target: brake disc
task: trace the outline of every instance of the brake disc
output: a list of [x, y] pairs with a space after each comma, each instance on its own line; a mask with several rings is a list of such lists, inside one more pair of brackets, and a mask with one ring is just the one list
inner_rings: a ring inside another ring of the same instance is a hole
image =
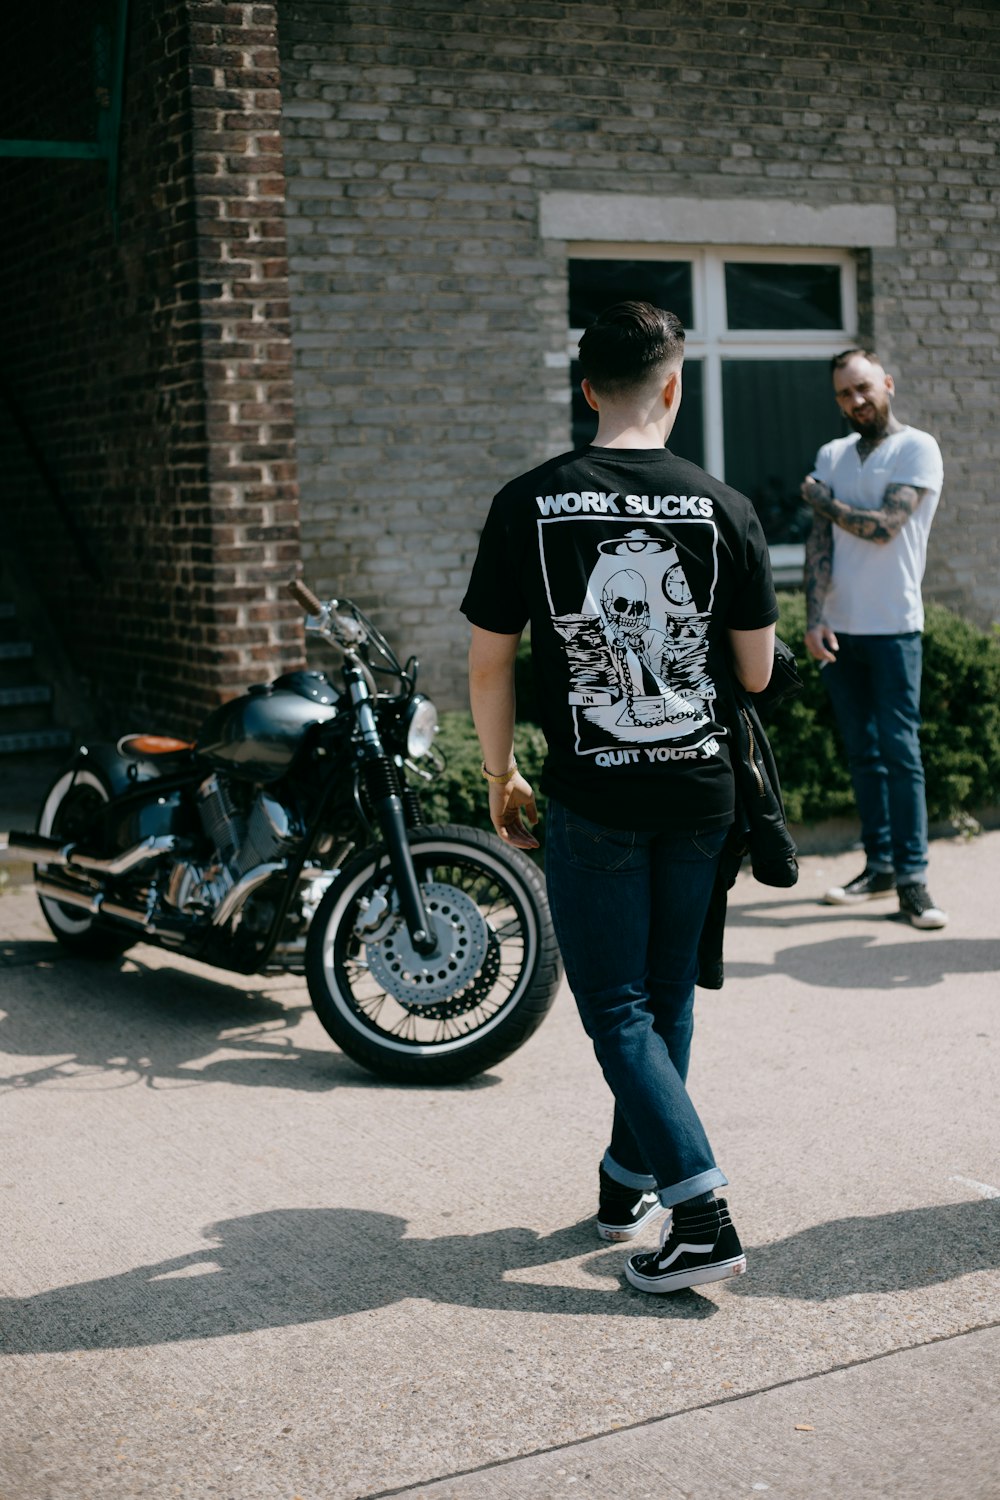
[[[420, 886], [430, 928], [438, 946], [432, 956], [419, 955], [411, 941], [405, 923], [400, 919], [383, 939], [366, 945], [366, 956], [370, 973], [387, 992], [402, 1005], [434, 1016], [442, 1001], [464, 1001], [464, 994], [482, 970], [490, 944], [490, 931], [475, 902], [464, 891], [444, 883], [431, 883]], [[468, 1003], [440, 1008], [451, 1014], [476, 1005], [476, 997]]]

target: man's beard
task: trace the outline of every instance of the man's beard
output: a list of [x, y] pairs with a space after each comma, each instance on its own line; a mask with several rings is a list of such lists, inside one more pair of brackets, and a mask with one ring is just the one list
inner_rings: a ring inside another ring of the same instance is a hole
[[858, 419], [852, 415], [848, 416], [849, 425], [859, 434], [862, 439], [873, 439], [884, 436], [888, 429], [890, 416], [890, 406], [888, 401], [881, 406], [870, 403], [872, 407], [872, 415], [864, 420]]

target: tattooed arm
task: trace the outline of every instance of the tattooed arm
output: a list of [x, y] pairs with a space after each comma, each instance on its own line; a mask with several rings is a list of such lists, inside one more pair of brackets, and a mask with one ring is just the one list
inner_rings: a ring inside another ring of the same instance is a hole
[[814, 516], [811, 530], [806, 542], [804, 582], [807, 605], [807, 627], [805, 635], [805, 643], [810, 656], [821, 662], [833, 662], [838, 645], [836, 635], [823, 621], [823, 610], [832, 575], [833, 536], [831, 521], [819, 513]]
[[875, 510], [855, 507], [835, 498], [827, 486], [809, 477], [802, 486], [801, 495], [813, 508], [817, 516], [835, 524], [859, 538], [884, 546], [895, 538], [928, 492], [907, 484], [890, 484], [884, 492], [881, 506]]

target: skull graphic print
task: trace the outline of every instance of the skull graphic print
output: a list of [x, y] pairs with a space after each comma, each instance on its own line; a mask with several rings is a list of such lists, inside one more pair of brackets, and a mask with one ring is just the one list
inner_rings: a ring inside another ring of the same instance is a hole
[[[554, 627], [565, 648], [569, 679], [568, 701], [574, 716], [577, 754], [589, 755], [624, 745], [714, 746], [711, 719], [716, 690], [707, 670], [709, 624], [716, 574], [716, 532], [712, 520], [693, 519], [673, 526], [697, 528], [683, 554], [668, 529], [651, 524], [610, 535], [606, 521], [596, 533], [587, 518], [539, 520], [541, 556]], [[568, 581], [558, 563], [558, 552], [570, 540], [577, 553], [594, 558], [583, 598], [567, 599]], [[572, 540], [563, 527], [575, 528]], [[595, 540], [585, 545], [588, 530]]]

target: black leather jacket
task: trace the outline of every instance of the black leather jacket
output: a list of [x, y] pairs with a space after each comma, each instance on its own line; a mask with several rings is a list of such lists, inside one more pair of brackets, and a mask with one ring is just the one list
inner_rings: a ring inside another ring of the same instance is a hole
[[797, 851], [787, 827], [776, 764], [761, 720], [781, 702], [803, 690], [792, 651], [781, 641], [776, 639], [775, 660], [771, 681], [763, 693], [749, 694], [733, 679], [723, 716], [730, 733], [730, 748], [736, 784], [736, 817], [724, 847], [708, 913], [698, 946], [699, 986], [719, 990], [724, 980], [723, 940], [728, 894], [745, 859], [749, 855], [753, 876], [763, 884], [786, 888], [796, 885], [798, 877]]

